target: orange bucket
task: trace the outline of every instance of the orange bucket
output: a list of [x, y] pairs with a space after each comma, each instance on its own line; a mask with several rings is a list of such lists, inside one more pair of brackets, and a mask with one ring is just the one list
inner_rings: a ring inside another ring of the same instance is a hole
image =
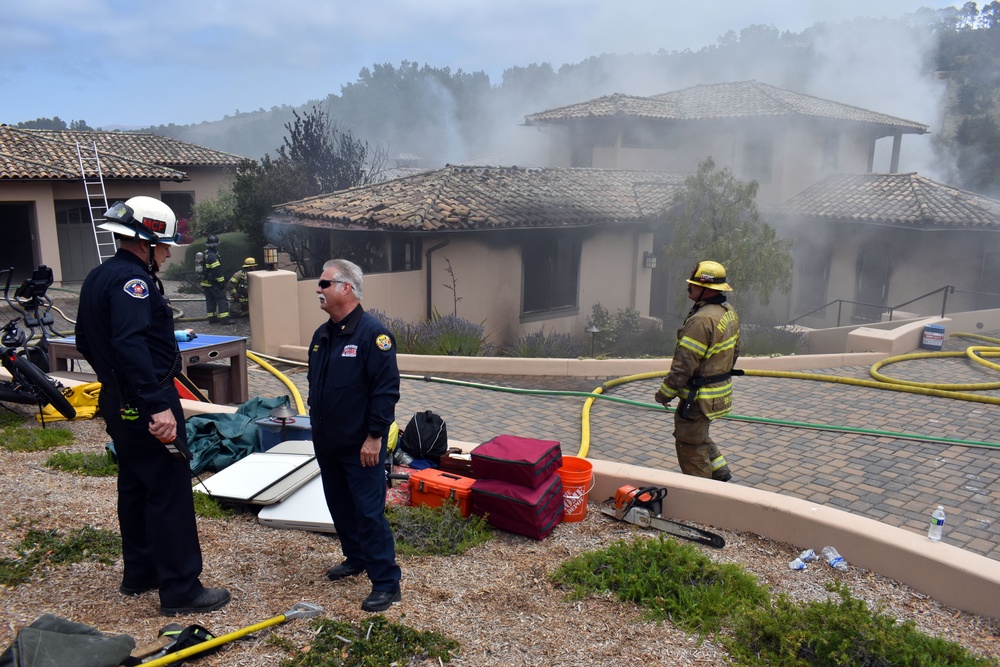
[[581, 521], [586, 517], [589, 492], [593, 487], [593, 465], [584, 458], [573, 456], [562, 456], [562, 466], [556, 470], [561, 479], [563, 488], [564, 522], [576, 522]]

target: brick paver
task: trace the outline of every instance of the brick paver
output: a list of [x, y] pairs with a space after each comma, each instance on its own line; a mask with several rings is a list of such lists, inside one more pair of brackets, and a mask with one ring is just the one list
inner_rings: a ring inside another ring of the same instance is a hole
[[[828, 505], [923, 534], [932, 509], [943, 503], [949, 512], [945, 541], [1000, 561], [1000, 509], [1000, 406], [818, 381], [745, 376], [735, 379], [734, 414], [775, 420], [770, 424], [728, 418], [714, 423], [712, 433], [730, 463], [736, 483]], [[511, 393], [404, 378], [396, 416], [401, 428], [414, 412], [430, 409], [444, 416], [452, 439], [480, 442], [502, 433], [560, 440], [564, 453], [577, 454], [580, 447], [583, 398]], [[651, 404], [645, 409], [597, 399], [590, 410], [589, 457], [677, 471], [672, 435], [672, 416], [651, 402], [659, 380], [643, 380], [612, 387], [606, 394]], [[962, 357], [893, 363], [880, 369], [888, 377], [924, 382], [957, 383], [998, 381], [997, 372]], [[452, 376], [460, 380], [516, 388], [589, 392], [611, 378], [493, 377]], [[250, 396], [282, 396], [288, 391], [273, 375], [250, 365]], [[797, 422], [910, 434], [914, 437], [820, 430], [776, 423]], [[871, 379], [868, 366], [819, 369], [814, 374]], [[194, 323], [198, 332], [249, 336], [244, 320], [235, 327]], [[307, 391], [303, 367], [280, 365], [305, 398]], [[204, 315], [204, 305], [194, 296], [182, 306], [188, 316]], [[983, 342], [950, 338], [944, 349], [961, 350]], [[927, 437], [990, 443], [986, 446], [929, 441]], [[975, 392], [1000, 398], [1000, 389]], [[73, 303], [59, 303], [72, 317]]]

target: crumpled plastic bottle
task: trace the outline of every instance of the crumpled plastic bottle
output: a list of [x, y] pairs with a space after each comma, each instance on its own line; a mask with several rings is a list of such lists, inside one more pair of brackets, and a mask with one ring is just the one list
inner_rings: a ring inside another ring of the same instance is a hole
[[824, 560], [829, 566], [842, 572], [846, 572], [849, 568], [847, 563], [841, 556], [833, 546], [825, 546], [822, 550], [822, 555]]

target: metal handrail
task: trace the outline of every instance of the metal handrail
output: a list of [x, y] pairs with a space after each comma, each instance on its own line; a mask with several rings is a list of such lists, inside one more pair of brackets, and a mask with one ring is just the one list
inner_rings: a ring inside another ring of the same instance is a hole
[[[841, 326], [842, 305], [845, 304], [859, 305], [878, 309], [889, 314], [889, 321], [892, 321], [894, 311], [920, 300], [936, 294], [940, 292], [943, 293], [941, 317], [945, 316], [948, 294], [956, 292], [955, 286], [947, 285], [903, 303], [891, 307], [880, 304], [871, 304], [841, 299], [834, 300], [807, 313], [791, 320], [787, 323], [790, 325], [794, 324], [798, 321], [830, 306], [836, 304], [838, 305], [837, 323], [837, 327]], [[975, 293], [973, 292], [961, 292], [964, 293]]]
[[888, 307], [881, 304], [872, 304], [841, 299], [837, 299], [817, 308], [789, 321], [787, 325], [792, 325], [798, 321], [830, 306], [836, 304], [838, 305], [837, 326], [838, 328], [840, 325], [843, 304], [848, 304], [865, 306], [879, 309], [883, 311], [892, 310]]

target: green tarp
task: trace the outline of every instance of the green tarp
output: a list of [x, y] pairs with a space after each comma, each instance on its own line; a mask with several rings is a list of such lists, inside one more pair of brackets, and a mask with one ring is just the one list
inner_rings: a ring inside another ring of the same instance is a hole
[[[212, 413], [194, 416], [186, 420], [186, 431], [188, 443], [193, 457], [190, 465], [193, 475], [207, 471], [217, 472], [256, 451], [260, 451], [260, 440], [256, 421], [268, 417], [271, 410], [286, 403], [287, 397], [266, 398], [256, 397], [242, 404], [235, 413]], [[106, 448], [114, 456], [114, 443], [109, 443]]]

